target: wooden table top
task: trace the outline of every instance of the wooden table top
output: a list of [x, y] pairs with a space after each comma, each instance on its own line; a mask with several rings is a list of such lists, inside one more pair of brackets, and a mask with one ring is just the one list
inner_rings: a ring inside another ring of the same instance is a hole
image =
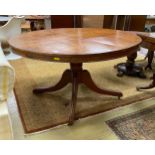
[[24, 56], [31, 58], [50, 61], [70, 62], [73, 63], [88, 62], [95, 61], [108, 60], [126, 56], [137, 49], [142, 40], [140, 37], [134, 34], [127, 32], [116, 30], [107, 29], [87, 28], [70, 28], [64, 29], [55, 29], [45, 30], [30, 32], [14, 37], [9, 39], [9, 43], [13, 51], [18, 54]]
[[155, 33], [151, 32], [136, 32], [136, 34], [140, 36], [143, 40], [143, 41], [153, 43], [151, 44], [155, 44]]

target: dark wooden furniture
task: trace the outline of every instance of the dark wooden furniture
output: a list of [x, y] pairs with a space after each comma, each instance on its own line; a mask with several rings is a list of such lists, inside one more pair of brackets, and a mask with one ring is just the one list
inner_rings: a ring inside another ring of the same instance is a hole
[[82, 68], [82, 64], [88, 62], [100, 61], [104, 61], [119, 58], [127, 55], [136, 51], [138, 47], [141, 42], [141, 38], [133, 34], [127, 32], [105, 29], [81, 28], [82, 29], [76, 28], [69, 28], [65, 29], [55, 29], [29, 32], [13, 38], [8, 41], [13, 51], [17, 54], [27, 57], [35, 59], [50, 61], [63, 62], [70, 63], [70, 69], [67, 69], [62, 75], [61, 79], [55, 86], [51, 86], [47, 88], [38, 88], [33, 90], [34, 94], [38, 94], [50, 91], [56, 91], [62, 88], [69, 83], [72, 83], [72, 98], [70, 104], [70, 111], [69, 124], [73, 124], [75, 117], [75, 110], [77, 97], [78, 87], [79, 84], [82, 83], [92, 90], [98, 93], [120, 97], [121, 97], [123, 93], [110, 90], [98, 88], [92, 79], [90, 73], [86, 70]]
[[104, 18], [103, 24], [103, 28], [112, 28], [120, 30], [136, 31], [144, 31], [145, 28], [146, 18], [148, 16], [144, 15], [116, 15], [118, 16], [114, 15], [105, 15]]
[[[142, 15], [125, 15], [109, 16], [110, 15], [106, 16], [105, 15], [104, 20], [103, 27], [109, 27], [115, 29], [130, 31], [144, 31], [145, 27], [146, 17], [148, 16]], [[115, 66], [116, 69], [117, 67], [118, 72], [118, 76], [128, 75], [129, 76], [133, 76], [137, 77], [144, 78], [146, 77], [141, 66], [137, 65], [135, 62], [136, 56], [137, 58], [137, 54], [136, 52], [132, 54], [129, 54], [127, 57], [127, 62], [125, 63], [121, 63]]]
[[145, 68], [145, 69], [149, 69], [148, 68], [152, 70], [152, 63], [154, 55], [155, 47], [155, 33], [143, 32], [137, 32], [135, 33], [141, 37], [143, 41], [142, 42], [141, 47], [147, 48], [148, 50], [148, 54], [147, 55], [148, 59], [148, 63], [146, 67]]
[[135, 59], [137, 58], [137, 51], [136, 51], [133, 53], [128, 55], [127, 57], [127, 61], [124, 63], [120, 63], [114, 66], [117, 70], [118, 71], [117, 76], [122, 77], [124, 75], [135, 77], [144, 78], [146, 78], [146, 76], [142, 67], [142, 66], [139, 65], [135, 63]]
[[129, 29], [127, 30], [132, 31], [142, 31], [142, 33], [145, 29], [146, 17], [148, 16], [144, 15], [134, 15], [132, 16], [131, 14], [131, 19]]
[[[140, 32], [134, 31], [130, 33], [134, 33], [136, 34], [142, 38], [142, 44], [141, 42], [140, 46], [148, 49], [148, 53], [147, 55], [148, 59], [148, 63], [145, 68], [145, 70], [147, 69], [151, 69], [152, 71], [152, 63], [154, 55], [155, 47], [155, 33], [144, 32]], [[138, 65], [135, 64], [134, 61], [137, 56], [137, 54], [135, 53], [133, 54], [132, 55], [128, 57], [128, 61], [127, 62], [129, 61], [130, 63], [130, 65], [128, 66], [131, 66], [132, 70], [131, 68], [131, 73], [130, 72], [129, 68], [128, 70], [127, 68], [128, 75], [129, 74], [133, 73], [134, 74], [137, 74], [135, 73], [140, 74], [140, 73], [142, 74], [138, 76], [145, 77], [144, 73], [143, 75], [142, 67]], [[134, 73], [133, 70], [133, 69], [135, 69]], [[125, 65], [129, 64], [129, 63], [125, 63], [127, 64]], [[122, 67], [121, 65], [120, 67]], [[119, 71], [119, 68], [118, 69]], [[121, 70], [122, 72], [122, 69]]]
[[[146, 67], [144, 68], [148, 69], [146, 68], [152, 69], [152, 66], [151, 66], [154, 55], [155, 47], [155, 33], [140, 32], [136, 32], [138, 36], [139, 35], [142, 39], [143, 41], [141, 45], [143, 47], [144, 47], [148, 49], [148, 63]], [[147, 86], [143, 86], [137, 87], [137, 90], [143, 89], [147, 89], [155, 87], [155, 72], [153, 75], [153, 79], [152, 83]]]
[[25, 19], [25, 20], [30, 21], [30, 25], [31, 31], [33, 31], [37, 30], [36, 26], [38, 23], [42, 23], [43, 27], [39, 28], [42, 29], [44, 29], [44, 20], [50, 17], [48, 16], [34, 15], [28, 15], [30, 16], [26, 16]]
[[155, 16], [153, 17], [149, 17], [151, 16], [147, 17], [146, 22], [146, 24], [151, 25], [151, 24], [155, 24]]
[[78, 28], [82, 27], [82, 16], [80, 15], [51, 15], [51, 24], [52, 28]]

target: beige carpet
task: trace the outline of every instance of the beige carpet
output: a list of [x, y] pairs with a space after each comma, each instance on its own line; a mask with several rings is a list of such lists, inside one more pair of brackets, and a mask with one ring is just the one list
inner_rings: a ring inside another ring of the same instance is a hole
[[[16, 95], [18, 102], [18, 106], [23, 125], [26, 133], [34, 132], [53, 127], [54, 126], [68, 122], [69, 107], [65, 107], [64, 104], [69, 102], [71, 94], [71, 89], [70, 85], [60, 91], [54, 93], [48, 94], [39, 95], [37, 96], [32, 94], [32, 88], [39, 86], [43, 86], [56, 83], [60, 78], [62, 73], [65, 69], [69, 67], [68, 64], [62, 63], [54, 63], [50, 62], [38, 61], [33, 60], [24, 58], [19, 60], [13, 61], [11, 63], [14, 67], [16, 71], [16, 78], [15, 89]], [[102, 95], [97, 94], [89, 90], [82, 85], [79, 87], [77, 108], [76, 111], [78, 118], [84, 117], [118, 107], [124, 105], [128, 104], [151, 97], [155, 94], [150, 91], [146, 93], [137, 92], [135, 88], [138, 85], [146, 84], [151, 80], [147, 79], [142, 79], [129, 77], [123, 76], [125, 77], [120, 78], [116, 76], [116, 70], [114, 70], [113, 66], [118, 63], [123, 61], [123, 59], [119, 59], [111, 61], [85, 64], [84, 67], [90, 71], [95, 82], [101, 87], [105, 87], [116, 90], [121, 90], [124, 96], [121, 101], [114, 97]]]

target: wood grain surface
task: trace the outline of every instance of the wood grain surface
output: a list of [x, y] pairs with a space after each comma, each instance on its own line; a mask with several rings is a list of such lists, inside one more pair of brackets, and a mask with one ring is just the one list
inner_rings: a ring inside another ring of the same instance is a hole
[[141, 42], [141, 38], [135, 34], [127, 32], [116, 30], [105, 29], [89, 28], [64, 28], [60, 29], [54, 29], [37, 31], [33, 32], [29, 32], [9, 39], [9, 43], [13, 51], [18, 54], [26, 57], [43, 60], [52, 61], [67, 62], [76, 63], [96, 61], [107, 60], [113, 59], [125, 56], [136, 50]]

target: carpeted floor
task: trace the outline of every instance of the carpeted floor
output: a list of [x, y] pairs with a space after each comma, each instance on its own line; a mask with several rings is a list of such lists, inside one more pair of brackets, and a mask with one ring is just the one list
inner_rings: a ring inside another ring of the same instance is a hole
[[[11, 62], [16, 71], [16, 78], [15, 89], [18, 106], [23, 125], [26, 133], [29, 133], [53, 127], [67, 122], [68, 120], [69, 108], [64, 105], [69, 102], [71, 94], [71, 86], [69, 85], [65, 88], [60, 91], [54, 93], [50, 93], [39, 95], [33, 95], [31, 90], [35, 87], [39, 86], [43, 86], [56, 83], [60, 78], [62, 73], [65, 69], [69, 67], [68, 64], [62, 63], [54, 63], [50, 62], [38, 61], [23, 58], [23, 59], [12, 61]], [[154, 96], [153, 90], [146, 93], [141, 92], [137, 92], [135, 88], [138, 85], [148, 84], [150, 80], [148, 79], [142, 79], [129, 77], [123, 76], [125, 77], [120, 78], [116, 76], [116, 70], [114, 70], [113, 66], [118, 63], [123, 61], [126, 59], [119, 59], [111, 61], [85, 64], [84, 68], [88, 69], [97, 85], [101, 87], [105, 87], [116, 90], [121, 90], [124, 96], [120, 101], [115, 97], [108, 96], [102, 95], [97, 94], [89, 90], [82, 85], [79, 88], [78, 96], [78, 100], [76, 112], [78, 118], [84, 117], [109, 110], [117, 107], [125, 105]]]
[[150, 107], [136, 112], [131, 114], [124, 115], [120, 117], [112, 119], [113, 120], [108, 120], [107, 123], [116, 134], [116, 135], [120, 137], [120, 139], [131, 140], [141, 140], [139, 139], [148, 140], [155, 140], [155, 107], [154, 105]]

